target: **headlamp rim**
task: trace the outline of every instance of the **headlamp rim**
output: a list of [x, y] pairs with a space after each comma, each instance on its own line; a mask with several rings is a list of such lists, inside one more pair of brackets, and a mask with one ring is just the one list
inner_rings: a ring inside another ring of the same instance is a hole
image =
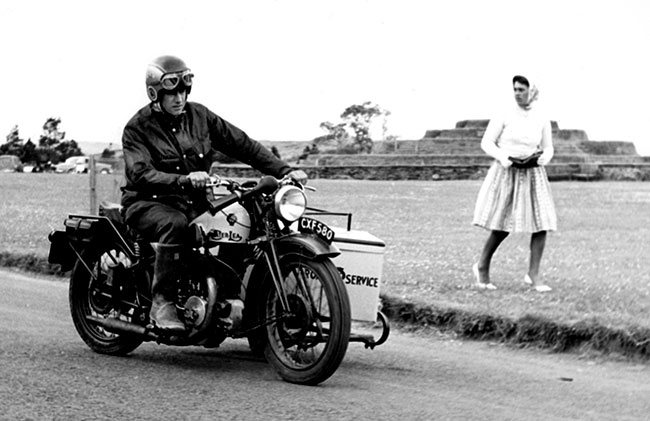
[[[299, 219], [303, 216], [306, 210], [307, 206], [307, 199], [305, 194], [303, 190], [295, 186], [291, 185], [287, 185], [280, 187], [276, 193], [274, 199], [274, 209], [276, 214], [279, 218], [285, 222], [289, 223], [293, 223]], [[284, 213], [282, 211], [282, 206], [286, 204], [282, 200], [289, 196], [288, 195], [295, 193], [299, 193], [302, 198], [302, 210], [298, 216], [294, 217], [293, 214], [290, 218]]]

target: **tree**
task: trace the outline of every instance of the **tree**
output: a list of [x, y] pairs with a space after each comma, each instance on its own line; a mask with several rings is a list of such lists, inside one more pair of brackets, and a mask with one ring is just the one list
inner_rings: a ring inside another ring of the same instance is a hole
[[56, 160], [52, 160], [53, 163], [63, 161], [70, 157], [84, 155], [75, 140], [64, 140], [54, 147], [54, 149], [59, 155], [55, 158]]
[[38, 158], [36, 151], [36, 145], [29, 139], [24, 145], [22, 149], [21, 158], [21, 162], [26, 163], [37, 162]]
[[370, 129], [370, 124], [373, 118], [381, 114], [380, 108], [376, 105], [371, 104], [371, 102], [367, 101], [360, 105], [355, 104], [348, 107], [345, 110], [340, 116], [355, 133], [355, 144], [359, 151], [370, 153], [372, 149], [372, 140], [369, 133]]
[[333, 124], [333, 123], [327, 121], [321, 123], [320, 127], [328, 132], [325, 136], [323, 140], [332, 140], [336, 141], [340, 149], [349, 141], [349, 137], [346, 128], [346, 124], [344, 123]]
[[113, 158], [115, 155], [115, 149], [114, 151], [112, 142], [110, 143], [109, 143], [108, 147], [103, 150], [101, 156], [103, 158]]
[[57, 163], [63, 161], [69, 157], [83, 154], [75, 140], [65, 140], [65, 132], [59, 131], [59, 125], [62, 123], [60, 118], [49, 117], [43, 125], [43, 132], [39, 140], [39, 147], [33, 151], [33, 160], [37, 163]]
[[72, 140], [64, 140], [65, 136], [65, 132], [59, 131], [59, 126], [61, 122], [61, 118], [48, 118], [43, 126], [43, 132], [40, 138], [37, 146], [29, 139], [26, 143], [20, 138], [18, 126], [14, 126], [8, 135], [6, 136], [7, 142], [0, 146], [0, 154], [6, 154], [15, 155], [19, 157], [22, 163], [28, 163], [33, 164], [42, 169], [71, 157], [83, 154], [76, 141]]
[[6, 137], [6, 143], [0, 145], [0, 155], [13, 155], [21, 157], [22, 153], [23, 145], [23, 139], [20, 138], [18, 126], [15, 125], [10, 132]]
[[[385, 137], [386, 129], [386, 122], [390, 112], [369, 101], [359, 104], [355, 104], [347, 107], [341, 115], [342, 122], [338, 124], [327, 122], [321, 123], [320, 127], [328, 131], [327, 139], [336, 139], [340, 150], [347, 149], [350, 145], [354, 152], [371, 153], [373, 142], [370, 135], [370, 128], [372, 123], [375, 118], [382, 116], [384, 117], [383, 126], [383, 132]], [[352, 142], [350, 142], [350, 136], [348, 136], [348, 129], [355, 133]]]
[[55, 118], [51, 117], [47, 119], [42, 128], [43, 132], [39, 140], [39, 147], [52, 148], [59, 144], [63, 140], [65, 136], [65, 132], [59, 132], [59, 126], [61, 122], [61, 118]]

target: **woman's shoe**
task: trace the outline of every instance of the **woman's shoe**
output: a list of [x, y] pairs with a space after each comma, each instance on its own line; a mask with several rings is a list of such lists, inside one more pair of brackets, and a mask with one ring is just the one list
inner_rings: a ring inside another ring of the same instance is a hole
[[532, 280], [528, 274], [526, 274], [524, 278], [524, 283], [532, 287], [538, 292], [548, 292], [552, 291], [552, 288], [546, 285], [541, 284], [539, 285], [534, 285], [534, 284]]
[[476, 284], [477, 288], [487, 290], [496, 290], [497, 288], [494, 284], [490, 283], [486, 283], [478, 282]]
[[478, 263], [476, 263], [472, 266], [472, 270], [475, 277], [476, 283], [475, 283], [477, 288], [481, 289], [490, 290], [496, 290], [497, 288], [494, 284], [490, 283], [484, 283], [480, 281], [479, 273], [478, 268]]

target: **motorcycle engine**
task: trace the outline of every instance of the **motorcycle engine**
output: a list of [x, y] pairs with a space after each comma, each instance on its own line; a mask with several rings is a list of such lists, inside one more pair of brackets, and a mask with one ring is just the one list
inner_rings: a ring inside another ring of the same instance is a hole
[[200, 297], [196, 296], [189, 297], [184, 306], [184, 318], [186, 323], [190, 325], [196, 329], [200, 329], [205, 320], [207, 309], [208, 302], [204, 299]]
[[222, 324], [229, 330], [234, 330], [238, 329], [241, 325], [243, 317], [243, 310], [244, 306], [242, 301], [239, 299], [227, 299], [225, 305], [226, 303], [225, 310], [226, 316], [219, 319]]
[[[240, 327], [243, 319], [243, 310], [244, 306], [242, 301], [238, 299], [229, 299], [222, 302], [218, 302], [215, 306], [215, 316], [218, 320], [221, 327], [227, 330], [234, 330]], [[200, 330], [206, 320], [208, 302], [203, 298], [196, 296], [189, 297], [184, 306], [184, 316], [185, 322], [196, 330]]]

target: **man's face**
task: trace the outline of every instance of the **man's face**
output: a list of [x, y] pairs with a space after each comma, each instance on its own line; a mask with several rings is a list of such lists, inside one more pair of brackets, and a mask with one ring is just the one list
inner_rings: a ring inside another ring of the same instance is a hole
[[187, 99], [187, 91], [183, 90], [181, 90], [171, 93], [164, 93], [161, 102], [161, 106], [165, 112], [171, 115], [176, 116], [181, 114], [185, 106]]
[[528, 101], [529, 87], [519, 82], [514, 82], [514, 93], [515, 99], [518, 105], [523, 106], [527, 105]]

